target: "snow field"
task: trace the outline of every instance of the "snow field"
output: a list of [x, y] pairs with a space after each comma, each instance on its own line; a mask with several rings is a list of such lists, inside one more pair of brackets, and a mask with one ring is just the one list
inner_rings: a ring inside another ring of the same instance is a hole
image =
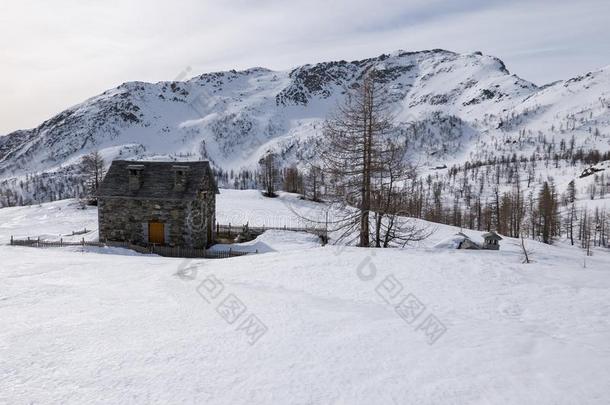
[[[607, 404], [610, 357], [610, 254], [599, 250], [585, 261], [582, 251], [568, 246], [548, 246], [527, 240], [535, 263], [522, 265], [518, 241], [506, 238], [498, 251], [462, 251], [433, 247], [459, 230], [439, 224], [433, 237], [416, 247], [387, 250], [318, 245], [311, 235], [271, 230], [249, 244], [268, 253], [221, 260], [187, 260], [132, 254], [122, 249], [38, 249], [0, 245], [0, 319], [7, 327], [0, 329], [0, 404], [44, 403], [375, 404], [397, 403], [448, 404], [478, 403]], [[0, 238], [3, 244], [10, 233], [54, 235], [95, 224], [95, 209], [79, 210], [70, 200], [33, 207], [0, 209]], [[255, 193], [221, 190], [218, 201], [218, 219], [249, 210], [289, 217], [289, 204], [308, 204], [285, 194], [277, 199], [259, 199]], [[432, 343], [424, 322], [433, 315], [446, 330]], [[252, 334], [241, 325], [253, 315], [264, 327], [264, 333]], [[418, 312], [398, 311], [393, 305], [405, 298], [420, 304]], [[228, 303], [237, 304], [239, 316], [228, 310]], [[465, 230], [476, 241], [481, 233]], [[208, 292], [212, 281], [217, 295]]]

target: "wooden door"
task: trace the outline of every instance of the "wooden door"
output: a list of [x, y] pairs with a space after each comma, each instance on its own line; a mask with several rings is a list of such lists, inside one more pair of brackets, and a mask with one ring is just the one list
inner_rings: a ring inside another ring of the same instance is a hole
[[153, 244], [157, 244], [161, 245], [164, 244], [164, 224], [159, 222], [149, 222], [149, 242]]

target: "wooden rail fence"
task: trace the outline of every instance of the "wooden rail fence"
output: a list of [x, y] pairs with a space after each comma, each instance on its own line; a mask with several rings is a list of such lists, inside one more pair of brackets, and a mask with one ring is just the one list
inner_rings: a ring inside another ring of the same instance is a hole
[[[10, 245], [43, 248], [78, 246], [109, 247], [116, 247], [130, 249], [143, 254], [156, 254], [167, 257], [200, 258], [225, 258], [236, 257], [258, 253], [258, 251], [252, 252], [248, 252], [238, 251], [231, 249], [221, 251], [217, 250], [198, 249], [175, 246], [167, 246], [151, 244], [145, 246], [133, 244], [128, 242], [106, 241], [95, 242], [87, 241], [83, 238], [79, 241], [64, 241], [63, 238], [58, 241], [49, 241], [38, 238], [17, 239], [11, 236]], [[316, 235], [321, 239], [323, 244], [327, 243], [328, 239], [326, 229], [313, 227], [269, 227], [265, 226], [257, 227], [246, 225], [237, 226], [229, 224], [228, 225], [216, 224], [216, 230], [217, 236], [232, 238], [237, 236], [245, 230], [254, 236], [258, 236], [268, 230], [280, 230], [298, 232], [304, 232]], [[88, 232], [86, 228], [83, 231], [73, 232], [73, 235], [79, 235]]]
[[65, 241], [61, 239], [58, 241], [48, 241], [38, 238], [17, 239], [11, 236], [10, 244], [14, 246], [22, 246], [42, 248], [47, 248], [77, 246], [112, 247], [127, 248], [143, 254], [156, 254], [167, 257], [198, 258], [209, 258], [214, 259], [238, 257], [250, 254], [255, 254], [259, 251], [251, 252], [238, 251], [231, 249], [219, 251], [213, 250], [166, 246], [156, 245], [152, 244], [145, 246], [137, 245], [126, 242], [107, 241], [99, 242], [86, 241], [84, 238], [79, 241]]
[[328, 232], [325, 228], [315, 227], [288, 227], [284, 225], [283, 227], [251, 226], [247, 225], [233, 225], [229, 223], [228, 225], [220, 224], [216, 224], [216, 235], [223, 237], [236, 237], [245, 230], [249, 232], [253, 235], [259, 235], [268, 230], [280, 230], [298, 232], [304, 232], [316, 235], [325, 243], [328, 241]]

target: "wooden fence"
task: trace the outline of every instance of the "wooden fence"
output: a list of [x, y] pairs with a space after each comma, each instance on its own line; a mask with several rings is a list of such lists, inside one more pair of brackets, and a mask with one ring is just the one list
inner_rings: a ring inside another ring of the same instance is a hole
[[[248, 252], [238, 251], [231, 249], [221, 251], [180, 247], [166, 246], [151, 244], [145, 246], [133, 244], [127, 242], [105, 241], [95, 242], [87, 241], [83, 238], [79, 241], [65, 241], [61, 239], [58, 241], [49, 241], [38, 238], [16, 239], [11, 235], [10, 244], [16, 246], [25, 246], [41, 248], [46, 248], [75, 246], [116, 247], [130, 249], [143, 254], [156, 254], [167, 257], [200, 258], [228, 258], [241, 256], [258, 253], [258, 251], [252, 252]], [[257, 236], [268, 230], [280, 230], [298, 232], [304, 232], [316, 235], [321, 239], [323, 244], [327, 243], [328, 239], [326, 229], [313, 227], [268, 227], [264, 226], [260, 227], [254, 227], [246, 225], [236, 226], [230, 224], [226, 225], [216, 224], [216, 230], [217, 236], [232, 238], [236, 237], [246, 229], [253, 236]], [[83, 231], [73, 232], [73, 235], [79, 235], [88, 232], [85, 227]]]
[[135, 245], [128, 242], [122, 242], [106, 241], [107, 246], [127, 248], [142, 253], [150, 253], [157, 254], [161, 256], [170, 257], [197, 258], [227, 258], [243, 256], [249, 254], [255, 254], [259, 251], [249, 252], [238, 251], [231, 249], [219, 251], [213, 250], [200, 249], [175, 246], [166, 246], [151, 244], [147, 246]]
[[258, 236], [268, 230], [280, 230], [298, 232], [304, 232], [316, 235], [321, 238], [323, 243], [326, 243], [328, 239], [327, 235], [327, 231], [325, 228], [313, 227], [289, 227], [285, 226], [281, 227], [271, 227], [263, 226], [259, 227], [246, 225], [238, 225], [238, 226], [230, 224], [226, 225], [220, 224], [216, 224], [216, 232], [217, 236], [230, 238], [238, 236], [241, 233], [246, 229], [254, 236]]
[[64, 241], [62, 238], [58, 241], [48, 241], [38, 238], [16, 239], [11, 235], [10, 245], [18, 246], [41, 247], [39, 248], [48, 247], [56, 247], [79, 246], [93, 246], [100, 247], [107, 246], [103, 243], [97, 242], [85, 241], [84, 238], [79, 241]]
[[91, 230], [87, 230], [86, 226], [83, 230], [77, 231], [72, 231], [72, 236], [81, 235], [91, 232]]
[[232, 249], [224, 250], [220, 251], [201, 249], [179, 247], [163, 246], [151, 244], [146, 246], [137, 245], [126, 242], [107, 241], [101, 242], [93, 242], [84, 240], [73, 242], [60, 240], [58, 241], [48, 241], [38, 238], [16, 239], [11, 236], [10, 244], [14, 246], [24, 246], [42, 248], [77, 246], [112, 247], [116, 247], [130, 249], [143, 254], [156, 254], [167, 257], [198, 258], [208, 258], [215, 259], [236, 257], [258, 253], [258, 251], [250, 252], [236, 251]]

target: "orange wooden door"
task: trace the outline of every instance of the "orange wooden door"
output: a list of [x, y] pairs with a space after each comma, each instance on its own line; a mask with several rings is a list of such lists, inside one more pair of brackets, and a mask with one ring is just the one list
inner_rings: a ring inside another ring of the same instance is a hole
[[155, 244], [164, 244], [164, 225], [163, 223], [155, 222], [149, 222], [149, 242]]

